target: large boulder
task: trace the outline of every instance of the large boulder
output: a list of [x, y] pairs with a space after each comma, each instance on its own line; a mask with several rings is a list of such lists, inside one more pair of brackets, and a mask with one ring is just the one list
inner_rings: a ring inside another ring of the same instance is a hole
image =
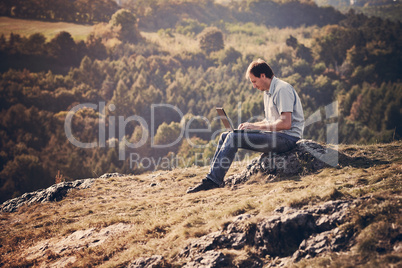
[[247, 166], [245, 170], [238, 174], [232, 175], [225, 179], [225, 185], [232, 187], [246, 182], [254, 175], [258, 173], [262, 173], [266, 175], [267, 181], [275, 181], [279, 178], [289, 177], [297, 175], [303, 175], [310, 174], [326, 167], [336, 167], [341, 163], [348, 162], [348, 157], [334, 148], [332, 148], [328, 145], [322, 145], [316, 142], [309, 140], [299, 140], [297, 143], [295, 148], [285, 153], [263, 153], [257, 158], [253, 160], [251, 164]]

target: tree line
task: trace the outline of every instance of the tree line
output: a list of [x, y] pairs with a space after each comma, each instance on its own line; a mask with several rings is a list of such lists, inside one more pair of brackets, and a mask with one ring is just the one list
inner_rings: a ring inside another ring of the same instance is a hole
[[28, 37], [23, 37], [18, 34], [11, 33], [7, 38], [3, 35], [0, 36], [0, 56], [2, 60], [0, 64], [0, 71], [4, 72], [11, 68], [18, 69], [28, 68], [32, 71], [36, 72], [50, 70], [60, 73], [67, 72], [71, 66], [78, 66], [85, 55], [93, 58], [104, 59], [107, 55], [105, 46], [97, 39], [92, 36], [86, 41], [75, 42], [70, 33], [63, 31], [56, 35], [53, 39], [48, 42], [43, 34], [39, 33], [32, 34]]
[[54, 0], [50, 1], [42, 0], [32, 0], [28, 1], [20, 0], [2, 0], [0, 3], [0, 15], [20, 18], [53, 21], [61, 21], [81, 23], [92, 23], [109, 21], [111, 17], [118, 9], [117, 1], [111, 0]]
[[263, 24], [281, 28], [286, 27], [297, 27], [303, 25], [318, 25], [320, 26], [337, 23], [344, 18], [344, 15], [332, 7], [319, 7], [312, 1], [281, 1], [251, 0], [233, 1], [229, 6], [224, 6], [214, 3], [214, 1], [193, 1], [189, 0], [183, 1], [170, 1], [158, 0], [154, 1], [136, 0], [128, 0], [123, 2], [123, 7], [128, 9], [138, 16], [140, 28], [155, 31], [162, 28], [172, 28], [183, 19], [187, 18], [191, 18], [203, 23], [209, 24], [213, 22], [217, 23], [223, 20], [227, 22], [253, 22], [257, 24]]
[[[85, 42], [83, 41], [75, 42], [70, 33], [62, 31], [47, 43], [45, 36], [40, 33], [34, 33], [27, 37], [11, 33], [7, 38], [3, 35], [0, 36], [0, 56], [2, 60], [0, 63], [0, 72], [4, 72], [11, 68], [14, 69], [28, 69], [35, 72], [51, 70], [57, 73], [67, 73], [70, 68], [79, 66], [82, 59], [87, 56], [93, 59], [104, 59], [108, 57], [108, 53], [106, 47], [102, 41], [102, 35], [90, 34]], [[137, 25], [136, 17], [130, 12], [126, 10], [118, 10], [111, 18], [102, 31], [102, 34], [114, 38], [120, 42], [137, 43], [141, 38]]]

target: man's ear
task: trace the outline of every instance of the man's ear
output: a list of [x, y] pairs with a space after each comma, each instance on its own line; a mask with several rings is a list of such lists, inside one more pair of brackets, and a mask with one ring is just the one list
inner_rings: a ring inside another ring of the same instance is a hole
[[265, 79], [266, 77], [264, 73], [263, 72], [260, 76], [261, 79]]

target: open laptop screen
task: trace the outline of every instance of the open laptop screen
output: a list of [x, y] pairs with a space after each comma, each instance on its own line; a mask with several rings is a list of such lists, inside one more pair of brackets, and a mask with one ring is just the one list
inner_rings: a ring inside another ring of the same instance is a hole
[[262, 132], [259, 130], [248, 129], [242, 130], [238, 129], [234, 129], [226, 113], [222, 107], [217, 107], [216, 110], [217, 111], [220, 118], [225, 127], [228, 131], [239, 132]]
[[224, 109], [219, 107], [220, 108], [216, 108], [216, 112], [217, 110], [219, 117], [220, 115], [220, 118], [226, 129], [230, 131], [234, 131], [234, 129], [225, 112]]

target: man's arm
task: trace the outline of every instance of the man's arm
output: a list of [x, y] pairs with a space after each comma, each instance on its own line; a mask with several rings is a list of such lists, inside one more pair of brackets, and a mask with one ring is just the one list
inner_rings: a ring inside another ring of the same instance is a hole
[[291, 127], [291, 123], [292, 113], [290, 112], [283, 112], [280, 117], [279, 119], [272, 123], [268, 123], [267, 121], [263, 121], [252, 123], [247, 122], [240, 124], [238, 128], [241, 129], [253, 129], [265, 131], [274, 131], [289, 130]]

